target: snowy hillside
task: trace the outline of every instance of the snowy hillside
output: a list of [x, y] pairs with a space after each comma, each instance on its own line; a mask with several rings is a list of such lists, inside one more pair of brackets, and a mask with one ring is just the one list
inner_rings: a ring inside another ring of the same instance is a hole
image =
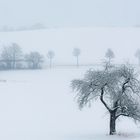
[[120, 140], [120, 139], [124, 140], [128, 139], [137, 140], [140, 138], [140, 128], [134, 124], [135, 123], [125, 118], [120, 119], [117, 123], [117, 131], [122, 136], [109, 136], [108, 133], [109, 127], [108, 125], [109, 117], [103, 105], [98, 102], [92, 104], [92, 108], [84, 108], [81, 112], [77, 106], [76, 100], [74, 100], [75, 94], [71, 90], [70, 85], [70, 81], [75, 78], [81, 78], [85, 72], [88, 68], [76, 69], [77, 68], [69, 69], [59, 69], [45, 70], [38, 70], [34, 71], [30, 70], [24, 71], [0, 71], [0, 78], [1, 79], [0, 86], [0, 92], [1, 90], [0, 99], [0, 139], [5, 140], [69, 140], [101, 140], [105, 139], [110, 140]]
[[[123, 118], [117, 120], [117, 131], [119, 135], [113, 136], [108, 136], [109, 126], [109, 115], [103, 105], [98, 101], [92, 104], [92, 108], [85, 107], [81, 112], [78, 107], [75, 98], [75, 93], [73, 93], [70, 86], [71, 80], [78, 78], [82, 78], [86, 70], [90, 68], [84, 66], [79, 68], [71, 67], [54, 67], [51, 69], [38, 70], [0, 71], [0, 92], [1, 90], [0, 99], [0, 139], [3, 140], [101, 140], [105, 139], [110, 140], [123, 140], [127, 139], [138, 140], [140, 137], [140, 125], [136, 125], [131, 119]], [[116, 63], [128, 61], [130, 62], [137, 63], [137, 60], [134, 56], [135, 52], [140, 46], [140, 28], [68, 28], [70, 29], [65, 28], [61, 29], [50, 29], [34, 31], [10, 32], [0, 32], [0, 51], [3, 46], [14, 42], [20, 45], [24, 53], [28, 53], [30, 51], [38, 51], [45, 56], [49, 50], [55, 51], [55, 55], [54, 64], [75, 64], [75, 59], [72, 54], [73, 48], [77, 47], [81, 49], [81, 54], [79, 60], [81, 64], [100, 64], [104, 58], [107, 48], [111, 48], [115, 54], [115, 61]]]
[[55, 58], [54, 63], [57, 64], [75, 64], [75, 59], [72, 54], [73, 48], [77, 47], [81, 49], [80, 62], [82, 64], [86, 64], [97, 63], [101, 62], [107, 49], [107, 48], [111, 48], [115, 53], [116, 57], [115, 62], [129, 61], [134, 63], [138, 63], [134, 56], [135, 51], [139, 48], [140, 48], [140, 28], [115, 28], [111, 27], [109, 28], [74, 28], [50, 29], [33, 31], [11, 32], [0, 32], [0, 46], [6, 45], [13, 42], [17, 43], [22, 47], [24, 52], [35, 51], [39, 51], [46, 56], [48, 50], [54, 50], [56, 55]]

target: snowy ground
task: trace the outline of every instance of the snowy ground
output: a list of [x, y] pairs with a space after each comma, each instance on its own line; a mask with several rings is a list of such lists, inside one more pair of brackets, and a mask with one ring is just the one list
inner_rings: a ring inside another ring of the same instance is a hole
[[78, 78], [82, 77], [85, 72], [87, 68], [82, 67], [78, 69], [74, 68], [59, 68], [42, 70], [38, 70], [32, 71], [33, 70], [21, 71], [0, 71], [0, 92], [1, 90], [0, 99], [0, 139], [3, 140], [105, 140], [103, 139], [112, 140], [129, 139], [136, 140], [140, 139], [140, 128], [137, 126], [130, 120], [123, 118], [117, 122], [117, 132], [120, 134], [117, 136], [108, 136], [108, 125], [109, 117], [103, 105], [98, 102], [94, 103], [91, 108], [84, 108], [81, 112], [78, 108], [76, 102], [74, 98], [75, 93], [73, 93], [70, 87], [70, 81], [74, 78]]

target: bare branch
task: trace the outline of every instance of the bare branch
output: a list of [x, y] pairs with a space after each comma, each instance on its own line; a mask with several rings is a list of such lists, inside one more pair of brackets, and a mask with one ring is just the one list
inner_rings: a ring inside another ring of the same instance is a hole
[[124, 113], [120, 113], [122, 114], [117, 115], [115, 119], [119, 118], [121, 116], [125, 116], [129, 117], [129, 114]]
[[105, 86], [104, 85], [101, 89], [101, 94], [100, 98], [101, 102], [102, 102], [109, 112], [111, 112], [111, 110], [108, 106], [106, 102], [105, 102], [103, 98], [104, 94], [104, 90]]
[[121, 109], [121, 106], [118, 106], [114, 108], [113, 107], [112, 111], [118, 111], [116, 110]]

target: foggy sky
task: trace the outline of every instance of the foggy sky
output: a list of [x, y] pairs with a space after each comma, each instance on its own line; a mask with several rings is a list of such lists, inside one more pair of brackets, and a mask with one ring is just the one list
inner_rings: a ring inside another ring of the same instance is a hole
[[46, 25], [48, 27], [68, 27], [95, 26], [131, 26], [140, 25], [140, 0], [0, 0], [0, 26], [6, 25], [11, 26], [16, 26], [31, 25], [35, 23], [42, 23]]

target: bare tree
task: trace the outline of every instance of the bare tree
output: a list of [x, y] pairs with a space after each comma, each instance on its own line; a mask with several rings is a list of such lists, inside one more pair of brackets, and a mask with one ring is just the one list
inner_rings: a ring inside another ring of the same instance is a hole
[[77, 60], [77, 64], [76, 64], [78, 68], [79, 64], [79, 55], [81, 54], [81, 50], [78, 48], [74, 48], [73, 52], [73, 56], [75, 56]]
[[15, 43], [13, 43], [9, 46], [4, 47], [2, 51], [1, 56], [2, 61], [4, 61], [4, 64], [5, 62], [7, 68], [10, 69], [15, 69], [16, 68], [16, 64], [20, 62], [20, 60], [22, 57], [22, 51], [19, 45]]
[[135, 56], [138, 60], [138, 64], [140, 65], [140, 49], [138, 49], [135, 54]]
[[28, 67], [31, 69], [36, 69], [41, 68], [41, 64], [43, 61], [43, 56], [38, 52], [30, 52], [30, 53], [25, 55], [25, 59], [28, 64]]
[[121, 65], [123, 66], [116, 67], [106, 70], [90, 70], [86, 73], [84, 78], [81, 80], [73, 80], [72, 83], [72, 87], [75, 92], [77, 92], [77, 100], [80, 108], [81, 108], [90, 103], [91, 103], [92, 100], [96, 99], [100, 99], [100, 100], [107, 110], [110, 115], [110, 130], [109, 134], [113, 136], [116, 132], [116, 120], [121, 116], [126, 116], [132, 118], [136, 121], [140, 121], [140, 105], [139, 103], [140, 99], [139, 95], [140, 91], [140, 82], [137, 78], [135, 71], [136, 70], [129, 65]]
[[47, 56], [50, 61], [50, 68], [52, 68], [52, 59], [53, 59], [55, 55], [54, 51], [50, 51], [52, 50], [48, 51]]
[[105, 57], [107, 58], [108, 64], [111, 64], [111, 60], [115, 57], [114, 53], [110, 48], [106, 50], [108, 51], [105, 53]]

